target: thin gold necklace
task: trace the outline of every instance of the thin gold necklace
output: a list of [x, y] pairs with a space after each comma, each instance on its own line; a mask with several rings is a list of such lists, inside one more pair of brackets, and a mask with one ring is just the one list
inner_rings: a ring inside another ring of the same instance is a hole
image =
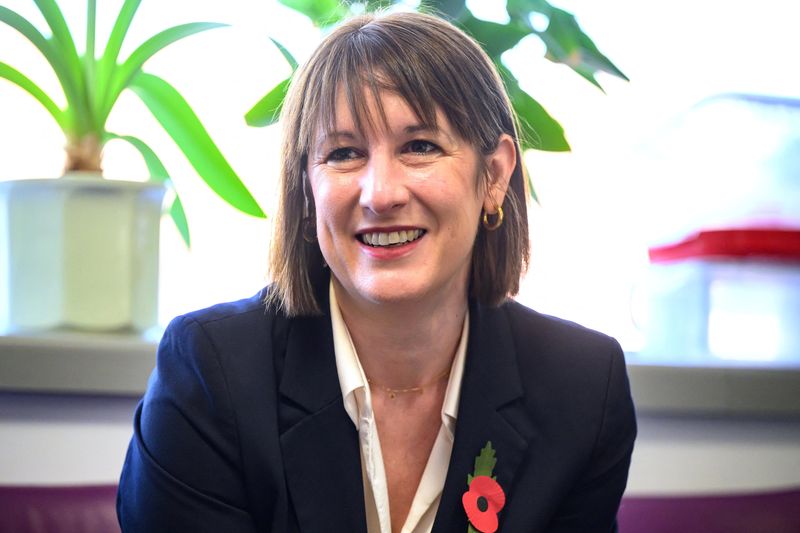
[[370, 385], [380, 389], [387, 393], [390, 399], [394, 399], [399, 394], [412, 393], [417, 392], [422, 393], [424, 388], [439, 382], [443, 378], [450, 374], [450, 367], [438, 375], [431, 381], [415, 387], [405, 388], [393, 388], [374, 383], [369, 377], [367, 380]]

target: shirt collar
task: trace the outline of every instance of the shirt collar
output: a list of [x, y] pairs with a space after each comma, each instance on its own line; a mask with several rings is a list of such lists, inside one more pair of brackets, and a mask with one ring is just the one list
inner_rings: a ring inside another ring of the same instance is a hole
[[[329, 286], [329, 300], [336, 364], [345, 410], [358, 429], [358, 418], [372, 416], [371, 401], [368, 383], [350, 335], [338, 305], [332, 279]], [[466, 355], [466, 351], [469, 329], [469, 310], [466, 311], [460, 339], [452, 365], [442, 409], [442, 422], [453, 439], [458, 409]], [[362, 394], [364, 401], [358, 401]]]

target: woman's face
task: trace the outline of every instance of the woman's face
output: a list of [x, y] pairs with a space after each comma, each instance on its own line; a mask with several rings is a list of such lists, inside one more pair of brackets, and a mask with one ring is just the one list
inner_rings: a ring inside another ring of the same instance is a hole
[[335, 130], [332, 135], [321, 134], [309, 155], [308, 172], [315, 203], [318, 240], [322, 253], [345, 297], [358, 304], [421, 301], [427, 298], [439, 298], [445, 294], [466, 294], [471, 255], [482, 207], [492, 210], [493, 203], [479, 183], [479, 154], [469, 143], [459, 137], [441, 113], [437, 114], [438, 130], [425, 129], [402, 97], [387, 91], [380, 93], [386, 121], [383, 125], [374, 100], [367, 102], [376, 130], [359, 133], [344, 97], [340, 94], [337, 101]]

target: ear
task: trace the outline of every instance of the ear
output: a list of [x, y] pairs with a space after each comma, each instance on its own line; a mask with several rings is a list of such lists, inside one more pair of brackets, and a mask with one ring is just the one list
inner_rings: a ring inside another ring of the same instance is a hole
[[500, 137], [496, 150], [486, 158], [486, 166], [489, 177], [489, 181], [484, 200], [483, 206], [485, 211], [490, 214], [496, 213], [498, 207], [502, 205], [509, 185], [510, 179], [516, 165], [516, 149], [515, 144], [511, 136], [504, 133]]

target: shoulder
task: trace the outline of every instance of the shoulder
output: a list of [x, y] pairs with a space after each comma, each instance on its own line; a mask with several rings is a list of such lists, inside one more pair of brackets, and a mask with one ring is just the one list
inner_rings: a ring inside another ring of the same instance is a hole
[[230, 302], [220, 303], [175, 317], [168, 325], [162, 339], [162, 344], [179, 341], [194, 344], [209, 343], [218, 349], [231, 348], [240, 349], [248, 345], [262, 344], [268, 341], [276, 322], [286, 321], [285, 317], [268, 308], [264, 302], [269, 286], [250, 297]]
[[285, 336], [281, 333], [289, 319], [266, 307], [264, 300], [267, 288], [248, 298], [219, 304], [184, 314], [173, 319], [164, 332], [157, 353], [156, 368], [149, 388], [151, 393], [167, 388], [172, 390], [195, 383], [208, 393], [236, 394], [231, 391], [244, 386], [265, 386], [264, 380], [274, 379], [274, 354], [282, 352], [281, 345]]
[[531, 461], [523, 480], [535, 480], [536, 487], [547, 487], [548, 494], [559, 502], [548, 526], [547, 531], [588, 531], [611, 530], [617, 508], [624, 489], [637, 430], [635, 413], [625, 368], [624, 355], [618, 342], [609, 336], [569, 321], [542, 314], [515, 302], [507, 302], [496, 309], [496, 326], [502, 326], [510, 337], [516, 374], [521, 386], [521, 397], [507, 409], [526, 414], [517, 418], [517, 429], [528, 438]]
[[538, 365], [551, 364], [573, 371], [584, 367], [592, 369], [598, 366], [608, 366], [615, 359], [621, 360], [623, 356], [619, 343], [612, 337], [570, 321], [537, 312], [515, 301], [509, 301], [498, 308], [505, 316], [519, 356], [522, 360], [534, 358]]
[[263, 321], [272, 318], [275, 314], [269, 312], [264, 302], [268, 289], [267, 287], [250, 297], [234, 301], [221, 303], [187, 313], [176, 317], [167, 328], [189, 328], [193, 326], [203, 328], [215, 328], [219, 324], [226, 326]]
[[525, 404], [544, 419], [550, 420], [554, 426], [573, 426], [578, 434], [581, 428], [596, 434], [609, 409], [623, 413], [629, 420], [634, 416], [623, 351], [614, 338], [572, 322], [536, 312], [516, 302], [507, 302], [497, 309], [508, 325], [508, 330], [512, 340], [518, 374], [524, 390]]
[[137, 497], [127, 496], [120, 504], [129, 509], [125, 516], [126, 522], [157, 520], [183, 513], [188, 501], [199, 514], [186, 513], [186, 523], [216, 511], [242, 517], [248, 501], [243, 481], [244, 467], [243, 439], [252, 433], [252, 420], [257, 419], [260, 426], [257, 440], [262, 449], [275, 450], [279, 447], [272, 435], [277, 424], [270, 412], [270, 392], [275, 390], [270, 351], [273, 314], [268, 312], [263, 302], [264, 290], [250, 298], [217, 305], [176, 317], [166, 329], [158, 349], [156, 365], [134, 420], [134, 436], [126, 463], [120, 494], [141, 494]]

